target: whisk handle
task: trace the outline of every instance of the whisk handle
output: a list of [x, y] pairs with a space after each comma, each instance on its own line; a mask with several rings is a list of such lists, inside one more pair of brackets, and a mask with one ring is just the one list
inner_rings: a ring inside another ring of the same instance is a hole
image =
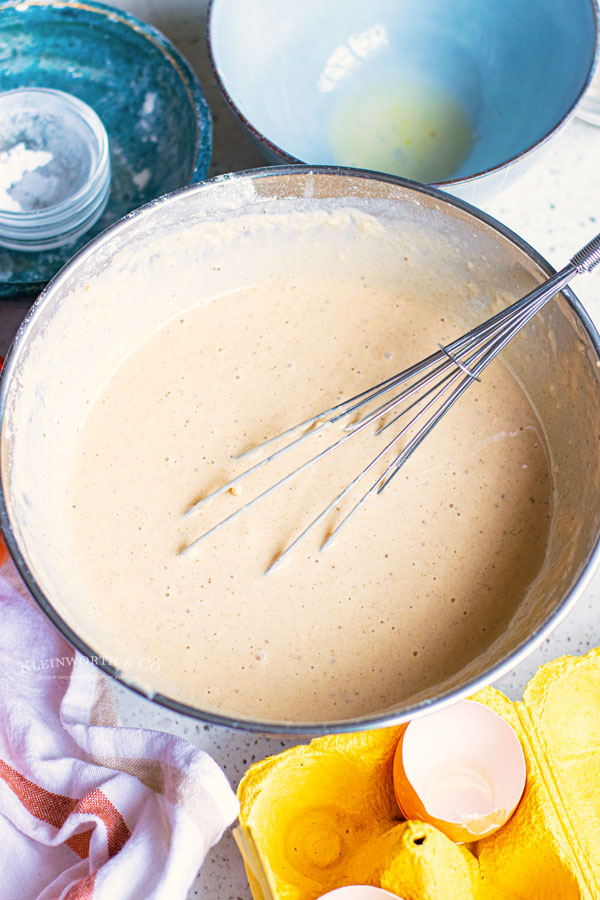
[[578, 273], [589, 272], [600, 263], [600, 233], [591, 240], [571, 258], [570, 262], [576, 269]]

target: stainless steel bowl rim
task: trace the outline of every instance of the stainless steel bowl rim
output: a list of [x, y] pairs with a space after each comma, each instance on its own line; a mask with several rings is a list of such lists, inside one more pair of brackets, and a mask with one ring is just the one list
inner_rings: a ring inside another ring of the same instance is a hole
[[[247, 720], [199, 709], [160, 693], [148, 693], [125, 677], [122, 672], [106, 660], [76, 634], [54, 608], [51, 601], [39, 587], [20, 550], [10, 524], [3, 474], [0, 480], [0, 526], [9, 552], [23, 580], [40, 608], [69, 644], [109, 675], [141, 696], [176, 713], [212, 724], [254, 733], [289, 735], [319, 735], [393, 726], [449, 705], [489, 685], [512, 670], [528, 656], [570, 612], [586, 588], [600, 559], [600, 533], [583, 570], [571, 591], [535, 631], [502, 661], [460, 687], [396, 711], [363, 716], [341, 721], [318, 723], [292, 723], [264, 720]], [[459, 208], [493, 229], [522, 251], [549, 276], [556, 271], [545, 258], [514, 232], [491, 216], [462, 200], [433, 187], [390, 175], [352, 168], [329, 166], [284, 165], [245, 170], [220, 176], [170, 192], [134, 211], [112, 225], [79, 251], [47, 285], [26, 315], [13, 341], [0, 376], [0, 422], [3, 421], [9, 385], [30, 330], [55, 291], [75, 267], [135, 221], [151, 214], [156, 208], [183, 194], [201, 193], [212, 185], [236, 180], [312, 174], [339, 175], [360, 179], [369, 179], [401, 186], [430, 196], [444, 203]], [[585, 330], [596, 353], [600, 356], [600, 335], [586, 311], [571, 289], [565, 288], [562, 292]]]

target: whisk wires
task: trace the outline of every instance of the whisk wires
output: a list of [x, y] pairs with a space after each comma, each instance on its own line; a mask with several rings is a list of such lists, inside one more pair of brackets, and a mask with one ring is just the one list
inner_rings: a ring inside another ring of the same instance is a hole
[[[212, 499], [235, 487], [243, 480], [288, 452], [344, 419], [348, 420], [342, 435], [210, 528], [182, 549], [180, 555], [190, 552], [204, 540], [340, 447], [370, 426], [378, 424], [374, 433], [379, 436], [409, 414], [414, 413], [384, 446], [271, 563], [266, 571], [270, 572], [281, 566], [293, 549], [351, 493], [364, 478], [389, 455], [394, 454], [385, 467], [325, 539], [320, 548], [325, 549], [371, 496], [382, 492], [427, 436], [467, 389], [506, 345], [540, 309], [578, 273], [589, 271], [600, 262], [600, 234], [571, 259], [568, 265], [527, 295], [465, 334], [439, 349], [425, 359], [363, 391], [312, 416], [240, 454], [238, 460], [260, 452], [276, 443], [281, 445], [233, 478], [192, 505], [184, 515], [193, 514]], [[399, 451], [397, 445], [411, 432], [412, 436]], [[369, 405], [385, 397], [373, 410]]]

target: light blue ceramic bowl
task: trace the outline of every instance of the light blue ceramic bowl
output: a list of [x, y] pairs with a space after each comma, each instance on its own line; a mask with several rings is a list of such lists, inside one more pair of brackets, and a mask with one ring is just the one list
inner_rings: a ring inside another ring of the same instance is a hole
[[437, 185], [472, 201], [498, 189], [519, 172], [541, 146], [571, 116], [591, 77], [596, 44], [598, 9], [594, 0], [351, 0], [307, 0], [291, 6], [276, 0], [212, 0], [209, 11], [208, 33], [212, 64], [226, 100], [272, 161], [349, 165], [396, 174]]
[[209, 110], [197, 76], [169, 40], [155, 28], [126, 13], [93, 0], [82, 2], [0, 0], [0, 92], [28, 86], [54, 89], [71, 94], [90, 106], [102, 121], [108, 135], [112, 178], [109, 200], [99, 222], [74, 244], [36, 253], [0, 249], [0, 298], [35, 294], [82, 245], [125, 214], [160, 195], [206, 177], [212, 153], [212, 124]]

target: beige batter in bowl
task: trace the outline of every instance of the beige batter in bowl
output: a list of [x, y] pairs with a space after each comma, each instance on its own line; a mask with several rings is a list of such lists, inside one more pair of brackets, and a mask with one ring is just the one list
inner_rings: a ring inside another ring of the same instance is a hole
[[[4, 531], [12, 554], [40, 606], [73, 644], [135, 689], [180, 712], [245, 729], [296, 733], [347, 730], [400, 721], [469, 693], [501, 675], [531, 651], [565, 615], [589, 579], [596, 559], [600, 504], [598, 335], [570, 291], [548, 306], [503, 353], [508, 368], [490, 369], [488, 390], [501, 392], [507, 378], [517, 384], [533, 410], [524, 428], [539, 432], [551, 480], [534, 497], [528, 487], [523, 505], [545, 502], [551, 512], [538, 558], [516, 551], [517, 574], [506, 571], [507, 593], [520, 591], [503, 615], [489, 611], [490, 638], [473, 640], [476, 616], [455, 627], [426, 602], [426, 590], [389, 629], [377, 607], [377, 621], [363, 623], [364, 647], [355, 635], [361, 602], [348, 604], [338, 624], [328, 611], [318, 628], [308, 620], [310, 576], [298, 559], [297, 605], [288, 605], [289, 578], [279, 603], [251, 637], [249, 663], [244, 662], [243, 634], [260, 618], [253, 615], [236, 633], [217, 612], [225, 581], [202, 613], [200, 598], [192, 611], [178, 608], [170, 590], [125, 580], [123, 594], [103, 607], [102, 566], [94, 568], [95, 542], [78, 536], [106, 525], [110, 550], [111, 515], [133, 516], [142, 487], [127, 496], [127, 477], [105, 507], [80, 494], [89, 521], [73, 519], [73, 452], [85, 443], [82, 426], [110, 393], [113, 374], [136, 351], [142, 373], [151, 367], [156, 332], [192, 322], [206, 300], [218, 297], [215, 313], [201, 327], [210, 337], [210, 351], [233, 328], [237, 297], [259, 309], [261, 301], [247, 299], [267, 283], [290, 287], [289, 276], [334, 292], [336, 278], [347, 282], [350, 310], [352, 285], [365, 278], [372, 296], [365, 319], [365, 335], [373, 331], [379, 295], [402, 273], [402, 292], [436, 301], [441, 341], [450, 327], [468, 328], [544, 278], [550, 268], [519, 239], [482, 214], [438, 192], [390, 178], [357, 172], [298, 168], [261, 170], [198, 185], [167, 197], [123, 220], [83, 250], [46, 289], [21, 329], [3, 372], [2, 474]], [[327, 334], [318, 334], [326, 315], [307, 301], [307, 336], [312, 334], [317, 360], [323, 361], [337, 317], [330, 318]], [[286, 642], [295, 631], [309, 635], [299, 651], [274, 650], [269, 620], [292, 620]], [[325, 644], [338, 654], [335, 667], [323, 668], [307, 655], [317, 636], [335, 627], [344, 631], [337, 644], [333, 629]], [[404, 669], [380, 668], [385, 688], [377, 693], [367, 677], [377, 657], [412, 656]], [[169, 507], [161, 508], [156, 491], [157, 528], [166, 529], [169, 560], [185, 533], [177, 523], [169, 533]], [[486, 500], [486, 537], [499, 548], [510, 525], [498, 530], [498, 516]], [[393, 508], [386, 510], [387, 532], [368, 526], [369, 551], [387, 546]], [[441, 665], [444, 630], [455, 634], [454, 664]], [[409, 503], [444, 501], [443, 480], [433, 493], [419, 490]], [[127, 570], [128, 532], [113, 547], [127, 550], [105, 587]], [[337, 361], [322, 382], [341, 392], [356, 366], [336, 383]], [[79, 485], [99, 477], [92, 460], [79, 466]], [[137, 377], [130, 366], [115, 396], [127, 397]], [[465, 408], [462, 421], [467, 444], [477, 421]], [[267, 405], [269, 393], [255, 383], [244, 397], [260, 392], [258, 409]], [[273, 507], [247, 528], [254, 533], [278, 511]], [[358, 688], [351, 697], [336, 681], [346, 683], [354, 671]], [[173, 506], [173, 521], [192, 498], [184, 495]], [[194, 561], [200, 572], [212, 574], [207, 557]], [[377, 352], [381, 364], [395, 349], [381, 344]], [[228, 437], [230, 405], [218, 427]], [[243, 585], [237, 590], [240, 610], [246, 605]], [[514, 492], [521, 483], [500, 472]], [[315, 608], [328, 609], [326, 596], [317, 597]], [[367, 560], [356, 575], [373, 575]], [[337, 557], [322, 555], [327, 566], [335, 566]], [[467, 505], [464, 516], [473, 521], [475, 511]], [[498, 424], [491, 443], [504, 433]], [[265, 359], [278, 363], [275, 349]], [[479, 473], [472, 492], [485, 480]], [[139, 552], [141, 572], [149, 571]]]

